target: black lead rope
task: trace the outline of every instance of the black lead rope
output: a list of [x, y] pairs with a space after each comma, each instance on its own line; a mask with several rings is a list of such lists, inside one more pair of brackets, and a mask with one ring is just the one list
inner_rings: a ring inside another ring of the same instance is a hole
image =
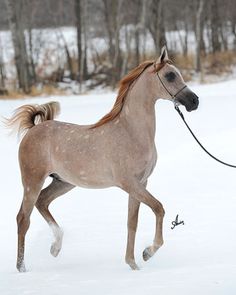
[[203, 150], [212, 158], [222, 164], [233, 168], [236, 168], [236, 165], [229, 164], [219, 159], [214, 156], [207, 150], [206, 149], [200, 142], [195, 135], [185, 120], [183, 113], [181, 111], [177, 105], [178, 104], [175, 104], [175, 108], [178, 113], [182, 119], [188, 129], [196, 141]]

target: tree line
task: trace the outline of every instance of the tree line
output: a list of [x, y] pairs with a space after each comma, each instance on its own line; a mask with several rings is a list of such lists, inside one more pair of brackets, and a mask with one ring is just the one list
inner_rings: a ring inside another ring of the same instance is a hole
[[[136, 0], [37, 0], [0, 0], [0, 30], [10, 30], [14, 52], [14, 64], [16, 76], [15, 88], [29, 94], [33, 86], [39, 83], [59, 82], [66, 78], [77, 82], [81, 85], [89, 79], [94, 81], [93, 86], [101, 84], [115, 87], [120, 78], [130, 69], [146, 59], [155, 58], [159, 53], [162, 46], [167, 45], [171, 56], [179, 55], [186, 58], [192, 56], [195, 72], [202, 72], [202, 61], [206, 55], [215, 55], [221, 52], [236, 52], [236, 0], [230, 0]], [[65, 26], [76, 27], [76, 53], [72, 51], [61, 33], [59, 37], [63, 40], [63, 48], [62, 53], [65, 58], [64, 64], [59, 66], [51, 78], [40, 76], [37, 58], [40, 47], [48, 44], [37, 44], [34, 35], [35, 29], [39, 30], [45, 28], [59, 28]], [[0, 51], [0, 92], [6, 90], [8, 79], [3, 58]], [[97, 49], [96, 40], [103, 40], [105, 45], [103, 49]], [[1, 39], [0, 44], [4, 45]]]

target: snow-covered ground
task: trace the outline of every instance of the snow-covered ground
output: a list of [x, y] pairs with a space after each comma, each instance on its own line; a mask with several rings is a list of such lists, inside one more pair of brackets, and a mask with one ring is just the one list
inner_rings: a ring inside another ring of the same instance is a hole
[[[157, 120], [157, 129], [156, 140], [159, 159], [155, 170], [149, 181], [148, 188], [164, 205], [166, 212], [164, 227], [164, 245], [149, 262], [142, 261], [142, 250], [151, 243], [154, 233], [154, 215], [145, 205], [141, 207], [136, 245], [136, 258], [141, 270], [132, 272], [124, 262], [126, 242], [127, 195], [117, 188], [98, 190], [89, 190], [77, 188], [52, 203], [51, 210], [64, 231], [64, 242], [62, 251], [57, 259], [53, 258], [49, 252], [52, 236], [48, 226], [36, 210], [32, 213], [31, 224], [26, 241], [26, 265], [28, 272], [21, 274], [15, 270], [16, 246], [16, 225], [15, 218], [22, 199], [22, 189], [17, 158], [18, 145], [15, 137], [8, 137], [5, 128], [0, 127], [0, 180], [0, 295], [33, 294], [47, 294], [51, 295], [78, 294], [156, 295], [177, 294], [228, 294], [236, 294], [236, 170], [218, 164], [201, 151], [189, 134], [170, 102], [166, 101], [159, 101], [156, 106]], [[194, 85], [193, 89], [200, 97], [200, 105], [198, 111], [185, 114], [187, 119], [202, 141], [212, 152], [224, 160], [236, 164], [236, 79], [226, 82], [202, 86]], [[43, 103], [53, 99], [61, 102], [61, 110], [60, 120], [82, 124], [96, 121], [111, 108], [115, 97], [114, 92], [96, 95], [37, 98], [30, 100], [0, 101], [0, 115], [9, 117], [14, 108], [26, 103]], [[171, 223], [177, 214], [186, 223], [171, 230]]]

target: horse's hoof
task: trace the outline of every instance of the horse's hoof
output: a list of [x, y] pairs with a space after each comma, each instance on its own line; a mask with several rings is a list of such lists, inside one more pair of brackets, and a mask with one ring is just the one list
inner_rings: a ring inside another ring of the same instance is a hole
[[132, 270], [140, 270], [140, 269], [136, 263], [134, 259], [126, 259], [126, 263], [129, 265]]
[[140, 270], [140, 269], [136, 263], [134, 262], [130, 262], [132, 263], [129, 263], [130, 268], [133, 270]]
[[21, 273], [27, 272], [26, 271], [25, 264], [23, 263], [22, 263], [18, 265], [17, 263], [17, 270]]
[[60, 246], [59, 248], [56, 242], [54, 243], [53, 243], [51, 247], [50, 252], [52, 256], [57, 257], [61, 249]]
[[151, 250], [149, 246], [148, 248], [146, 248], [143, 252], [143, 260], [146, 261], [150, 259], [153, 255], [152, 251]]

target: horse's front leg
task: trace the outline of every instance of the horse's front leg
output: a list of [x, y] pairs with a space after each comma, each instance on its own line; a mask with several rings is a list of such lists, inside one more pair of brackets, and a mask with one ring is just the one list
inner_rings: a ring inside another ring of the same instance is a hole
[[123, 188], [126, 191], [138, 202], [142, 202], [151, 208], [154, 213], [156, 217], [156, 230], [154, 239], [153, 244], [145, 249], [143, 253], [143, 259], [146, 261], [155, 254], [155, 253], [163, 244], [163, 237], [162, 232], [163, 220], [165, 212], [163, 207], [161, 203], [155, 198], [146, 190], [145, 186], [134, 180], [130, 180], [129, 182], [126, 181]]
[[127, 225], [128, 231], [127, 244], [125, 260], [128, 265], [134, 270], [138, 270], [139, 269], [135, 261], [134, 254], [134, 249], [135, 239], [137, 227], [138, 219], [138, 215], [140, 204], [140, 202], [134, 198], [130, 195], [129, 194], [128, 214], [128, 220]]
[[[128, 218], [127, 227], [128, 231], [127, 244], [125, 260], [128, 265], [134, 270], [138, 270], [139, 268], [135, 261], [134, 253], [135, 241], [137, 227], [138, 221], [139, 207], [140, 209], [140, 202], [130, 195], [129, 194], [128, 213]], [[145, 189], [147, 185], [147, 180], [144, 184]]]

